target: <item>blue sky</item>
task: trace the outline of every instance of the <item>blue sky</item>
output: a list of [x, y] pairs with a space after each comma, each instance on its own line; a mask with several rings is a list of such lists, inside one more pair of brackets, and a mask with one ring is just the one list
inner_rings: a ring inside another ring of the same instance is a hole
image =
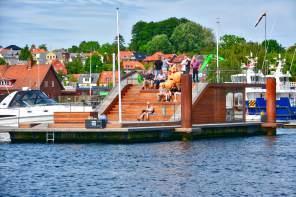
[[84, 40], [95, 40], [101, 43], [112, 42], [116, 33], [116, 7], [120, 7], [120, 31], [127, 43], [130, 41], [132, 25], [140, 20], [149, 21], [157, 21], [172, 17], [185, 17], [202, 25], [217, 30], [216, 19], [218, 16], [221, 21], [219, 28], [220, 34], [233, 34], [242, 36], [249, 40], [256, 41], [260, 41], [264, 40], [264, 25], [262, 22], [256, 29], [254, 26], [259, 16], [265, 11], [267, 12], [267, 37], [278, 40], [284, 46], [290, 46], [296, 42], [296, 0], [222, 0], [218, 1], [214, 0], [0, 0], [0, 45], [5, 46], [12, 44], [16, 44], [22, 47], [26, 44], [30, 44], [34, 43], [37, 45], [44, 43], [51, 49], [58, 48], [67, 48], [73, 45], [77, 45]]

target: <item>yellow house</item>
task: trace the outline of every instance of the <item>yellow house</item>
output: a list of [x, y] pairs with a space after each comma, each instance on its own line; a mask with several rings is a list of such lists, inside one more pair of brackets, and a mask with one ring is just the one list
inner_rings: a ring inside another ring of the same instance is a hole
[[51, 64], [53, 60], [55, 60], [57, 57], [55, 53], [51, 52], [50, 52], [46, 54], [46, 64]]

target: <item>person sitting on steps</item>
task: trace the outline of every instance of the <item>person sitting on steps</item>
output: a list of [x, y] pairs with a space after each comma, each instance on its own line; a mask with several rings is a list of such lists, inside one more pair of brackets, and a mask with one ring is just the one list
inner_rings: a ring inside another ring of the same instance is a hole
[[142, 110], [142, 111], [138, 118], [136, 119], [139, 121], [141, 120], [142, 122], [145, 118], [146, 115], [146, 119], [148, 122], [149, 118], [149, 114], [150, 115], [154, 113], [154, 109], [152, 105], [148, 102], [147, 103], [146, 109]]

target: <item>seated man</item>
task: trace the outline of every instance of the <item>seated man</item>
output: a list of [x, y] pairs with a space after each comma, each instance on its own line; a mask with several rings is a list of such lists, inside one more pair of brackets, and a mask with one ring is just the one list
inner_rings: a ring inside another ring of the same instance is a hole
[[149, 118], [149, 114], [150, 115], [154, 113], [154, 109], [152, 105], [151, 106], [149, 102], [147, 102], [147, 104], [146, 109], [142, 110], [142, 111], [138, 118], [137, 119], [138, 121], [142, 120], [143, 121], [146, 115], [146, 119], [148, 122]]
[[148, 70], [146, 74], [144, 74], [144, 80], [142, 89], [148, 89], [153, 87], [153, 83], [154, 75], [151, 70]]
[[158, 74], [155, 76], [153, 86], [155, 83], [155, 88], [158, 89], [159, 88], [159, 84], [162, 82], [165, 82], [166, 78], [166, 76], [161, 69]]

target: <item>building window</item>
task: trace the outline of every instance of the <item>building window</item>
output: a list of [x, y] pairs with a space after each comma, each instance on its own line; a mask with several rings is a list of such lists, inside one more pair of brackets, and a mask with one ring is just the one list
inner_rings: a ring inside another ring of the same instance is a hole
[[44, 81], [44, 87], [48, 87], [48, 81]]
[[54, 81], [52, 81], [52, 87], [54, 87]]

